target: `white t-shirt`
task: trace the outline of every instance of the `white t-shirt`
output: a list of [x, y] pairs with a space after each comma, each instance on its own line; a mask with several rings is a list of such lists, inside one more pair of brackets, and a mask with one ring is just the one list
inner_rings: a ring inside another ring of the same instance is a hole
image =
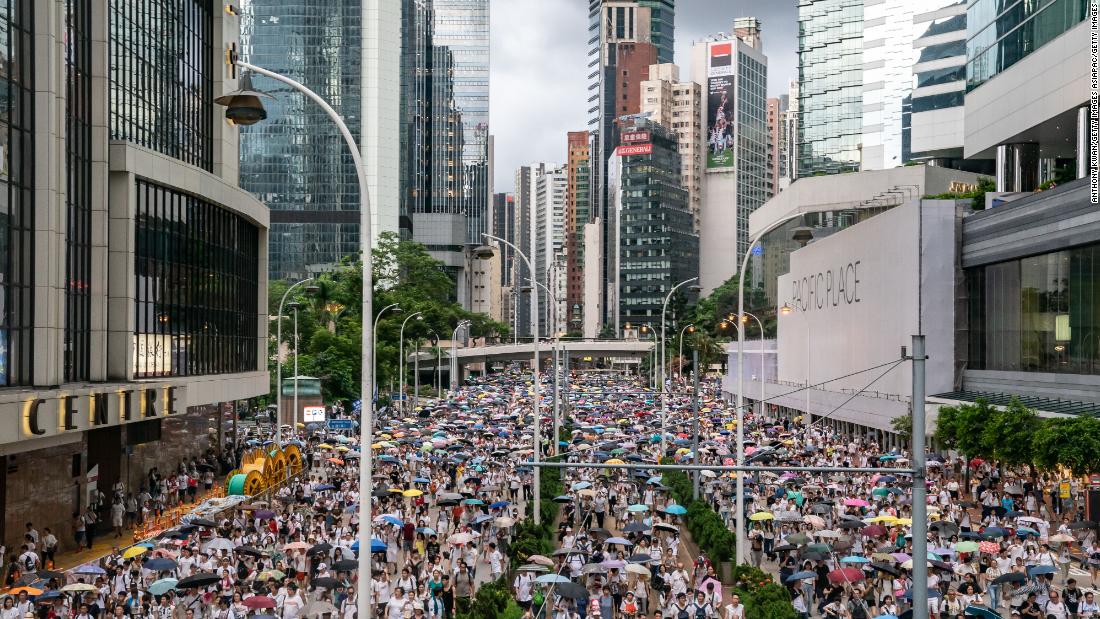
[[300, 594], [296, 592], [292, 595], [288, 595], [282, 603], [282, 615], [283, 619], [296, 619], [301, 613], [304, 608], [305, 603]]

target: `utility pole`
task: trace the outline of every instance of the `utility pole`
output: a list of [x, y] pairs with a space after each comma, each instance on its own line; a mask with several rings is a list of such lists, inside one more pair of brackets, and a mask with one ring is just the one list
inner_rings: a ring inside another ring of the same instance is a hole
[[927, 565], [927, 505], [925, 433], [925, 418], [926, 360], [924, 335], [913, 335], [912, 340], [912, 406], [911, 417], [913, 485], [912, 519], [913, 545], [913, 599], [914, 617], [926, 617], [928, 612]]
[[[693, 348], [692, 352], [693, 356], [693, 397], [692, 402], [693, 436], [692, 459], [694, 465], [699, 462], [698, 454], [699, 446], [699, 377], [698, 366], [699, 360], [697, 348]], [[696, 471], [693, 477], [693, 499], [698, 501], [700, 493], [700, 472]]]

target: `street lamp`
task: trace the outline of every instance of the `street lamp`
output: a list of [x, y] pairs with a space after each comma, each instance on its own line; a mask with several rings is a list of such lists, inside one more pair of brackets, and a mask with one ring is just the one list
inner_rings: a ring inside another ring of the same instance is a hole
[[407, 317], [402, 323], [399, 333], [399, 383], [400, 407], [403, 413], [407, 410], [405, 403], [405, 358], [403, 350], [403, 334], [407, 323], [414, 318], [420, 321], [424, 320], [422, 312], [415, 312]]
[[[378, 323], [385, 312], [393, 308], [395, 314], [404, 311], [400, 308], [398, 303], [393, 303], [383, 308], [374, 319], [372, 333], [373, 334], [372, 347], [373, 352], [377, 350], [377, 331]], [[377, 354], [372, 355], [371, 384], [376, 386], [377, 382]], [[372, 394], [362, 396], [361, 403], [365, 402], [366, 398], [370, 396], [372, 409], [373, 409], [375, 400], [373, 392]]]
[[[277, 446], [281, 449], [282, 445], [281, 430], [282, 418], [282, 351], [281, 326], [282, 322], [284, 305], [290, 292], [303, 284], [313, 281], [312, 276], [299, 281], [288, 287], [280, 300], [277, 317], [277, 338], [276, 354], [277, 364], [276, 407], [275, 440]], [[307, 292], [318, 290], [316, 286], [310, 286], [306, 288]]]
[[555, 457], [559, 453], [560, 427], [559, 385], [560, 358], [560, 333], [558, 329], [558, 311], [559, 303], [558, 298], [547, 285], [529, 278], [528, 281], [543, 289], [553, 303], [550, 314], [550, 321], [554, 329], [552, 349], [553, 383], [553, 431], [552, 452]]
[[[533, 401], [532, 406], [534, 417], [533, 439], [534, 445], [533, 462], [538, 463], [541, 459], [541, 393], [539, 373], [539, 340], [537, 327], [538, 305], [538, 294], [532, 294], [532, 314], [534, 318], [532, 371], [533, 385]], [[541, 494], [540, 489], [541, 467], [536, 465], [533, 469], [533, 481], [534, 523], [538, 526], [541, 522]], [[494, 235], [483, 233], [483, 238], [499, 242], [511, 247], [524, 261], [533, 276], [535, 272], [531, 259], [514, 244]], [[475, 255], [481, 259], [491, 259], [495, 253], [495, 248], [484, 244], [475, 249]]]
[[437, 350], [436, 377], [436, 390], [437, 398], [441, 400], [442, 399], [441, 380], [441, 347], [439, 346], [440, 336], [434, 329], [429, 329], [429, 333], [435, 337], [434, 346]]
[[652, 388], [656, 391], [656, 376], [657, 354], [659, 345], [658, 343], [656, 331], [647, 325], [643, 324], [640, 328], [640, 333], [646, 333], [652, 336], [654, 345], [652, 352], [651, 374], [649, 382]]
[[665, 386], [665, 365], [666, 361], [665, 356], [667, 346], [666, 333], [666, 313], [668, 304], [675, 291], [681, 287], [698, 280], [698, 277], [692, 277], [677, 284], [666, 294], [662, 307], [661, 320], [660, 362], [659, 385], [661, 396], [661, 422], [662, 432], [660, 436], [660, 452], [662, 456], [665, 454], [665, 429], [667, 414], [667, 392]]
[[764, 411], [764, 403], [766, 399], [764, 379], [765, 371], [765, 361], [764, 340], [765, 336], [763, 324], [757, 316], [746, 311], [742, 316], [741, 322], [747, 322], [749, 317], [753, 318], [757, 322], [760, 332], [760, 357], [761, 361], [760, 372], [761, 394], [760, 397], [760, 411], [762, 415]]
[[470, 325], [472, 321], [466, 320], [461, 320], [457, 325], [453, 331], [451, 341], [451, 354], [449, 374], [450, 389], [453, 391], [457, 389], [457, 375], [458, 371], [457, 350], [457, 335], [458, 331]]
[[[737, 321], [738, 335], [738, 388], [736, 406], [737, 427], [736, 432], [736, 465], [741, 466], [745, 464], [744, 433], [744, 323]], [[738, 315], [744, 315], [744, 277], [748, 262], [756, 245], [764, 235], [789, 221], [802, 217], [803, 213], [798, 212], [778, 219], [753, 237], [745, 252], [738, 274]], [[744, 475], [738, 474], [736, 482], [736, 536], [735, 541], [736, 551], [735, 558], [737, 564], [745, 564], [745, 534]]]
[[[694, 333], [695, 329], [694, 323], [690, 323], [681, 330], [679, 338], [679, 348], [678, 352], [679, 366], [679, 376], [682, 380], [683, 368], [683, 355], [682, 353], [684, 336], [686, 332]], [[693, 371], [698, 372], [697, 367]]]
[[298, 310], [301, 304], [297, 301], [291, 301], [288, 305], [293, 312], [294, 366], [293, 391], [293, 413], [291, 427], [291, 436], [293, 436], [297, 430], [299, 410], [299, 363], [298, 365], [299, 356]]
[[[359, 234], [363, 276], [361, 316], [372, 316], [373, 286], [369, 284], [373, 268], [371, 247], [372, 239], [372, 217], [369, 192], [360, 148], [341, 116], [321, 97], [295, 80], [240, 60], [235, 51], [230, 49], [228, 59], [230, 64], [282, 82], [300, 92], [321, 107], [337, 126], [343, 136], [356, 170], [360, 201], [360, 225]], [[369, 602], [371, 575], [371, 490], [372, 468], [371, 445], [373, 441], [373, 407], [361, 406], [361, 420], [359, 480], [359, 546], [367, 551], [358, 553], [357, 610], [358, 619], [370, 619], [372, 612]], [[265, 94], [251, 89], [251, 77], [246, 73], [241, 79], [240, 88], [215, 99], [216, 103], [226, 106], [226, 118], [237, 124], [249, 125], [267, 117], [261, 99]], [[361, 368], [373, 367], [373, 325], [364, 318], [361, 339]], [[373, 375], [362, 370], [360, 388], [362, 399], [373, 394]]]

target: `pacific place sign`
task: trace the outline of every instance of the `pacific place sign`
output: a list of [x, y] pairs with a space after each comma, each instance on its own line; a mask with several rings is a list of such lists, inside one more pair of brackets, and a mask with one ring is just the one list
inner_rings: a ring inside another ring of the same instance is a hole
[[859, 274], [860, 260], [855, 260], [829, 269], [791, 280], [791, 305], [802, 311], [857, 304], [861, 301], [859, 288], [860, 282]]
[[128, 385], [113, 389], [72, 394], [56, 393], [48, 397], [32, 397], [19, 402], [3, 405], [4, 409], [16, 404], [21, 410], [17, 418], [21, 421], [20, 436], [24, 439], [40, 438], [158, 418], [163, 418], [186, 411], [185, 386], [154, 386]]

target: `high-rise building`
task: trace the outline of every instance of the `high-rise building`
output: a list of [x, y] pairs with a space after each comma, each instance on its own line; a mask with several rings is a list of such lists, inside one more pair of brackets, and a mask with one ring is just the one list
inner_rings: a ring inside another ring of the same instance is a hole
[[25, 542], [24, 521], [54, 532], [60, 553], [75, 551], [73, 514], [87, 510], [92, 489], [139, 488], [150, 468], [168, 468], [223, 448], [235, 403], [268, 393], [268, 208], [238, 185], [238, 131], [214, 99], [239, 88], [239, 75], [222, 61], [225, 51], [239, 45], [239, 20], [224, 1], [176, 0], [169, 2], [4, 0], [0, 2], [0, 53], [5, 71], [0, 72], [0, 246], [0, 413], [7, 422], [0, 438], [0, 488], [5, 518], [0, 518], [0, 543], [11, 549]]
[[787, 104], [789, 109], [782, 115], [784, 135], [781, 139], [786, 145], [782, 167], [786, 170], [787, 185], [798, 178], [798, 133], [799, 111], [799, 89], [797, 80], [790, 80], [788, 85]]
[[[523, 254], [534, 262], [535, 242], [534, 238], [535, 218], [536, 177], [553, 166], [543, 163], [522, 166], [516, 170], [514, 185], [514, 217], [515, 243]], [[531, 283], [532, 273], [523, 259], [518, 254], [513, 257], [513, 276], [511, 284], [516, 295], [518, 312], [518, 333], [520, 337], [531, 337], [533, 330], [530, 292], [535, 286]]]
[[[608, 195], [607, 164], [618, 142], [620, 117], [639, 113], [640, 83], [647, 78], [650, 64], [674, 62], [675, 0], [589, 0], [589, 48], [587, 68], [589, 79], [588, 95], [589, 129], [592, 140], [591, 151], [594, 218], [602, 222], [602, 247], [609, 248], [612, 231], [608, 214]], [[606, 295], [612, 288], [611, 281], [615, 276], [608, 251], [604, 251], [601, 262], [601, 288]], [[602, 323], [606, 324], [615, 305], [603, 302]]]
[[490, 137], [488, 132], [489, 0], [403, 0], [401, 71], [401, 205], [403, 234], [425, 245], [429, 254], [442, 262], [457, 284], [456, 301], [470, 308], [463, 282], [467, 281], [471, 257], [467, 246], [483, 243], [482, 233], [487, 232], [491, 183]]
[[862, 43], [864, 0], [798, 0], [799, 41], [798, 156], [797, 177], [860, 170], [860, 150], [862, 131], [863, 47]]
[[[241, 184], [272, 209], [269, 270], [273, 279], [300, 279], [325, 270], [359, 252], [359, 187], [353, 160], [336, 125], [321, 107], [293, 88], [269, 78], [254, 76], [254, 86], [274, 96], [265, 102], [271, 121], [243, 127], [240, 151]], [[354, 137], [362, 137], [361, 2], [349, 0], [246, 0], [241, 3], [241, 59], [297, 80], [323, 98], [343, 117]]]
[[678, 136], [659, 124], [636, 118], [624, 127], [612, 178], [618, 182], [612, 188], [616, 230], [613, 248], [617, 258], [618, 298], [614, 325], [617, 332], [627, 323], [635, 326], [647, 324], [654, 328], [659, 324], [664, 298], [675, 285], [699, 274], [699, 238], [695, 231], [687, 200], [687, 193], [680, 185], [681, 165], [677, 151]]
[[567, 179], [565, 225], [565, 249], [567, 265], [567, 287], [565, 301], [568, 314], [568, 327], [571, 332], [579, 330], [583, 319], [584, 301], [585, 256], [589, 248], [585, 247], [584, 236], [585, 225], [589, 223], [593, 214], [591, 208], [591, 180], [590, 137], [587, 131], [568, 132], [567, 139], [567, 152], [566, 173]]
[[550, 337], [556, 332], [564, 331], [568, 318], [565, 307], [567, 270], [565, 247], [566, 196], [568, 180], [566, 165], [556, 165], [541, 168], [534, 176], [533, 252], [530, 256], [534, 265], [537, 284], [533, 284], [539, 297], [539, 332], [541, 336]]
[[914, 15], [913, 20], [920, 33], [914, 44], [918, 57], [913, 68], [915, 80], [912, 96], [912, 113], [910, 123], [910, 157], [915, 160], [958, 168], [963, 152], [963, 138], [964, 102], [966, 69], [965, 54], [958, 53], [957, 42], [961, 40], [965, 46], [966, 30], [966, 1], [961, 1], [935, 10]]
[[976, 0], [967, 5], [967, 43], [964, 142], [965, 158], [996, 161], [996, 190], [1006, 192], [1032, 191], [1048, 180], [1086, 177], [1097, 162], [1089, 160], [1090, 85], [1089, 36], [1089, 8], [1096, 5], [1082, 0], [1065, 0], [1036, 7], [1015, 4], [1013, 10], [999, 11], [996, 1]]
[[678, 150], [681, 161], [681, 184], [688, 192], [688, 202], [695, 228], [698, 233], [702, 196], [703, 151], [703, 122], [702, 88], [696, 81], [680, 82], [677, 64], [661, 64], [650, 67], [649, 78], [641, 83], [641, 113], [652, 121], [672, 130], [678, 138]]
[[[518, 336], [518, 309], [515, 297], [517, 290], [513, 285], [515, 269], [515, 250], [506, 244], [491, 242], [490, 244], [498, 247], [500, 262], [499, 295], [497, 302], [501, 319], [509, 324]], [[514, 194], [508, 193], [494, 193], [493, 200], [491, 234], [511, 243], [516, 243], [516, 219]]]
[[767, 98], [768, 158], [768, 198], [772, 197], [781, 190], [780, 179], [786, 176], [785, 157], [785, 130], [784, 121], [787, 110], [787, 101], [786, 96]]
[[748, 216], [769, 198], [768, 133], [766, 92], [767, 76], [767, 59], [760, 48], [749, 43], [761, 44], [759, 21], [754, 18], [739, 18], [734, 27], [746, 39], [719, 35], [695, 44], [692, 53], [694, 79], [699, 82], [705, 93], [706, 118], [703, 187], [699, 232], [700, 258], [700, 284], [705, 295], [735, 274], [748, 247]]

